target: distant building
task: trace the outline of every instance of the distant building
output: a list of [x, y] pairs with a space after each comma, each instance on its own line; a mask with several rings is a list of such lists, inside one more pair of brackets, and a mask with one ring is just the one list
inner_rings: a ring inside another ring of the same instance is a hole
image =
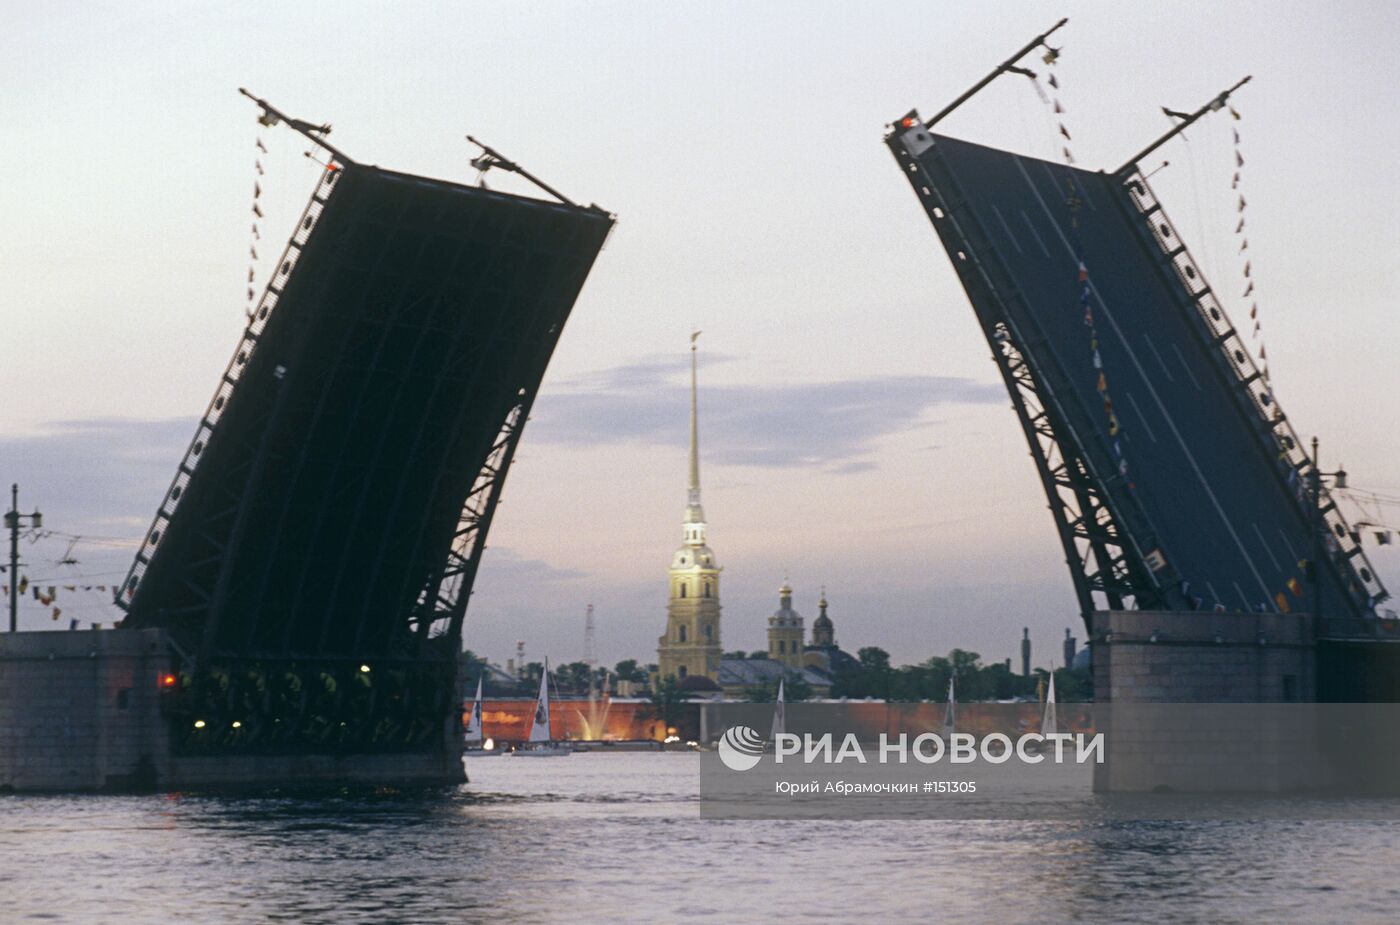
[[832, 681], [828, 675], [814, 668], [792, 668], [774, 660], [765, 658], [747, 659], [726, 658], [721, 661], [719, 684], [725, 697], [729, 699], [745, 699], [753, 688], [776, 688], [779, 680], [796, 675], [808, 684], [814, 697], [821, 698], [829, 695]]
[[824, 591], [819, 602], [820, 613], [812, 627], [811, 644], [804, 644], [804, 618], [792, 606], [793, 588], [785, 581], [779, 590], [779, 607], [768, 620], [768, 649], [766, 658], [726, 658], [721, 660], [718, 681], [725, 698], [744, 699], [754, 687], [775, 688], [780, 679], [798, 676], [810, 689], [812, 697], [821, 698], [829, 696], [837, 672], [858, 665], [857, 660], [836, 645], [834, 624], [827, 612], [828, 606]]
[[701, 502], [698, 451], [696, 338], [693, 334], [691, 348], [692, 359], [688, 504], [683, 525], [683, 543], [675, 552], [669, 572], [669, 595], [666, 631], [658, 640], [658, 674], [660, 678], [675, 677], [682, 681], [699, 676], [717, 683], [722, 653], [720, 630], [719, 568], [712, 551], [706, 544], [706, 522]]
[[804, 665], [821, 671], [833, 678], [837, 672], [858, 666], [859, 662], [856, 658], [840, 648], [836, 641], [834, 623], [828, 614], [828, 603], [824, 587], [819, 602], [819, 614], [812, 626], [811, 643], [806, 647], [803, 658]]

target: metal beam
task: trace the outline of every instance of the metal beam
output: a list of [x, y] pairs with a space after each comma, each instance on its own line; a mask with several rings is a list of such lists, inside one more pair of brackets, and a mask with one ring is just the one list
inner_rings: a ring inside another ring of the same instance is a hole
[[1060, 20], [1045, 32], [1037, 36], [1000, 64], [991, 72], [924, 123], [926, 128], [931, 128], [937, 123], [979, 92], [1003, 73], [1013, 72], [1034, 78], [1034, 72], [1016, 66], [1017, 61], [1031, 51], [1044, 44], [1048, 36], [1068, 23], [1067, 17]]
[[[1149, 145], [1115, 171], [1116, 175], [1122, 175], [1136, 168], [1139, 162], [1165, 143], [1178, 135], [1209, 112], [1223, 108], [1230, 95], [1252, 79], [1250, 75], [1242, 79], [1194, 112], [1183, 117], [1182, 121]], [[1179, 115], [1172, 112], [1164, 109], [1170, 115]]]

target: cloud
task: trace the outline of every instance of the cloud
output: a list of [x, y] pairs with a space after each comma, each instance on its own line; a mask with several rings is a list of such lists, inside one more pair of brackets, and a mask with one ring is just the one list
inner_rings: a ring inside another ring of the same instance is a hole
[[544, 582], [571, 581], [589, 577], [589, 573], [580, 570], [556, 567], [541, 559], [525, 558], [513, 550], [492, 545], [482, 556], [482, 566], [474, 589], [488, 587], [493, 589], [498, 585], [504, 588], [518, 588]]
[[0, 457], [6, 460], [8, 473], [21, 487], [21, 508], [37, 505], [45, 511], [49, 526], [69, 533], [100, 532], [106, 527], [119, 527], [126, 536], [141, 533], [154, 513], [195, 430], [195, 418], [147, 420], [105, 418], [52, 422], [31, 433], [0, 435]]
[[[837, 473], [867, 472], [875, 463], [863, 458], [881, 437], [922, 425], [922, 416], [932, 408], [954, 404], [994, 404], [1006, 400], [1002, 386], [937, 375], [898, 375], [825, 382], [752, 385], [704, 385], [701, 390], [701, 444], [707, 460], [730, 465], [786, 468], [816, 466]], [[648, 358], [577, 378], [541, 396], [535, 409], [530, 436], [531, 443], [593, 446], [632, 441], [685, 445], [689, 395], [684, 368], [674, 357]]]

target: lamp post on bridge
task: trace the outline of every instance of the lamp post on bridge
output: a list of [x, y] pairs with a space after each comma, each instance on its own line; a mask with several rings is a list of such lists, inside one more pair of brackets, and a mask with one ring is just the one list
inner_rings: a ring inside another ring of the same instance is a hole
[[1313, 504], [1314, 548], [1313, 557], [1309, 564], [1309, 574], [1313, 587], [1313, 613], [1315, 632], [1321, 632], [1321, 590], [1322, 582], [1321, 563], [1326, 551], [1324, 539], [1326, 528], [1323, 512], [1323, 499], [1322, 492], [1327, 480], [1331, 479], [1332, 487], [1346, 489], [1347, 474], [1343, 467], [1333, 472], [1323, 472], [1320, 467], [1319, 440], [1315, 435], [1311, 441], [1313, 467], [1309, 475], [1309, 480]]
[[22, 520], [28, 519], [34, 529], [42, 528], [42, 516], [37, 507], [32, 514], [20, 514], [18, 510], [18, 483], [12, 485], [12, 501], [10, 510], [5, 514], [5, 526], [10, 532], [9, 630], [12, 634], [17, 631], [17, 610], [19, 575], [18, 546], [19, 529]]

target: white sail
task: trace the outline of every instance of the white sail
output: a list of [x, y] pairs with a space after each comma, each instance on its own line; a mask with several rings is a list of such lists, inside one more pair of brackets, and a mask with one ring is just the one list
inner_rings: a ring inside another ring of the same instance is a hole
[[482, 710], [483, 679], [479, 677], [476, 693], [464, 735], [464, 740], [469, 743], [479, 743], [483, 741]]
[[1051, 670], [1042, 720], [1041, 735], [1048, 736], [1058, 731], [1053, 669]]
[[950, 674], [948, 693], [943, 726], [943, 732], [945, 736], [950, 736], [955, 732], [956, 710], [956, 705], [954, 685], [954, 676]]
[[772, 726], [771, 739], [776, 740], [777, 736], [785, 732], [785, 711], [784, 680], [780, 679], [776, 700]]
[[528, 741], [532, 743], [544, 743], [551, 741], [550, 724], [550, 710], [548, 690], [548, 662], [546, 657], [541, 680], [541, 685], [534, 714]]

